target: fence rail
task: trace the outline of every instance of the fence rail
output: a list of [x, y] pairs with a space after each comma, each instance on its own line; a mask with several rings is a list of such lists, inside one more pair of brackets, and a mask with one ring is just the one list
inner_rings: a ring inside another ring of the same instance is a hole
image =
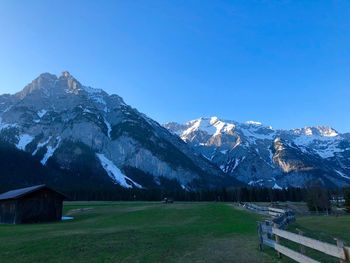
[[[305, 255], [304, 247], [307, 247], [337, 258], [342, 262], [346, 261], [350, 263], [350, 247], [344, 246], [344, 244], [341, 240], [337, 240], [337, 245], [331, 244], [307, 237], [303, 236], [302, 233], [298, 234], [283, 230], [289, 223], [295, 220], [294, 212], [276, 208], [262, 207], [252, 204], [244, 204], [245, 208], [269, 215], [272, 215], [272, 219], [264, 222], [258, 222], [258, 231], [260, 243], [259, 245], [261, 250], [263, 245], [266, 245], [275, 249], [279, 255], [282, 254], [300, 263], [315, 263], [320, 262]], [[280, 244], [280, 238], [285, 239], [301, 245], [301, 249], [300, 253]]]

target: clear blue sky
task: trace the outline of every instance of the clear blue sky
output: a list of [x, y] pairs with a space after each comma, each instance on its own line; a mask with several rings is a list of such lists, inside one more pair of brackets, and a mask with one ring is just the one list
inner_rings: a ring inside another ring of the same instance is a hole
[[291, 128], [309, 125], [330, 125], [340, 131], [350, 131], [350, 1], [227, 1], [215, 0], [207, 1], [173, 0], [77, 1], [0, 0], [0, 93], [12, 93], [19, 90], [42, 72], [59, 73], [66, 69], [83, 83], [122, 96], [126, 102], [160, 122], [173, 121], [181, 122], [202, 116], [213, 116], [240, 121], [256, 120], [277, 128]]

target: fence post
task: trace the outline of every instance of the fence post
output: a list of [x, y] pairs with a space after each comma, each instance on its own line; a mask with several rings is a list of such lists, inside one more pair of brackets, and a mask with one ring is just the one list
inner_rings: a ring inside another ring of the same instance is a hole
[[262, 251], [263, 247], [263, 242], [262, 229], [261, 222], [258, 222], [258, 229], [259, 245], [259, 250]]
[[[344, 242], [341, 240], [337, 238], [335, 238], [336, 242], [338, 247], [344, 251]], [[340, 263], [344, 263], [345, 261], [342, 259], [339, 260]]]
[[[276, 244], [279, 244], [280, 243], [280, 239], [278, 235], [275, 235], [275, 240]], [[277, 251], [278, 258], [281, 258], [281, 253]], [[276, 228], [278, 228], [278, 225], [275, 223], [272, 225]]]
[[[301, 254], [305, 254], [305, 248], [301, 243], [300, 245], [300, 252]], [[304, 233], [302, 233], [304, 232], [298, 229], [295, 230], [297, 230], [299, 235], [303, 236]]]

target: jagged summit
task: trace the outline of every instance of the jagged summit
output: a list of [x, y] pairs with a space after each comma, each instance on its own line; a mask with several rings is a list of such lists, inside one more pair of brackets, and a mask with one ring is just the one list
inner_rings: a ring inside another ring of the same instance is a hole
[[67, 78], [75, 78], [68, 72], [70, 71], [63, 71], [61, 75], [62, 77]]
[[290, 130], [277, 130], [254, 121], [242, 123], [221, 120], [217, 117], [202, 117], [182, 124], [170, 123], [163, 125], [191, 146], [197, 153], [201, 154], [221, 168], [224, 172], [250, 185], [272, 187], [276, 184], [281, 187], [295, 186], [299, 187], [316, 182], [326, 186], [342, 186], [350, 184], [350, 137], [346, 134], [339, 134], [335, 129], [325, 126], [308, 127]]
[[[76, 78], [67, 71], [63, 71], [59, 76], [49, 73], [42, 73], [29, 84], [21, 91], [15, 94], [16, 97], [22, 99], [28, 96], [32, 96], [35, 99], [48, 99], [52, 98], [63, 97], [67, 95], [79, 95], [92, 98], [95, 97], [95, 100], [102, 101], [101, 96], [105, 97], [109, 95], [101, 89], [96, 89], [82, 85]], [[99, 99], [97, 98], [99, 95]]]
[[[117, 95], [110, 95], [104, 91], [85, 86], [72, 76], [69, 72], [65, 71], [59, 76], [48, 73], [43, 73], [35, 79], [21, 91], [13, 95], [0, 96], [0, 143], [7, 143], [33, 157], [40, 165], [53, 170], [43, 182], [52, 184], [59, 181], [66, 185], [70, 183], [79, 188], [81, 183], [101, 187], [151, 188], [176, 187], [189, 189], [218, 187], [238, 184], [237, 180], [224, 174], [221, 170], [204, 158], [196, 155], [187, 145], [157, 123], [128, 105]], [[63, 177], [50, 177], [59, 174], [69, 176]], [[9, 173], [8, 181], [13, 179]], [[2, 183], [8, 179], [3, 178]]]
[[[347, 186], [350, 182], [350, 134], [341, 134], [329, 127], [322, 126], [288, 130], [277, 130], [257, 122], [242, 123], [221, 119], [217, 117], [202, 117], [182, 124], [168, 123], [165, 129], [156, 122], [125, 103], [121, 97], [83, 85], [68, 72], [64, 72], [59, 76], [44, 72], [21, 91], [13, 95], [0, 95], [0, 142], [27, 153], [40, 165], [54, 171], [49, 173], [46, 183], [55, 183], [63, 179], [63, 184], [73, 183], [78, 188], [84, 181], [88, 185], [96, 185], [145, 188], [179, 187], [186, 189], [212, 188], [239, 184], [238, 180], [252, 186], [285, 187], [293, 186], [302, 187], [315, 182], [330, 187]], [[2, 175], [2, 182], [14, 180], [13, 174]], [[60, 177], [63, 173], [69, 177]]]

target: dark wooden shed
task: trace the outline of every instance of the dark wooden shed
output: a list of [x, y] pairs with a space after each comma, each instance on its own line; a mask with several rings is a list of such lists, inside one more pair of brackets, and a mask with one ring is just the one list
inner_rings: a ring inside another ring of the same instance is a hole
[[63, 200], [66, 199], [64, 195], [44, 185], [34, 186], [10, 191], [0, 195], [0, 223], [12, 224], [31, 223], [46, 222], [59, 221], [62, 217], [62, 212]]

